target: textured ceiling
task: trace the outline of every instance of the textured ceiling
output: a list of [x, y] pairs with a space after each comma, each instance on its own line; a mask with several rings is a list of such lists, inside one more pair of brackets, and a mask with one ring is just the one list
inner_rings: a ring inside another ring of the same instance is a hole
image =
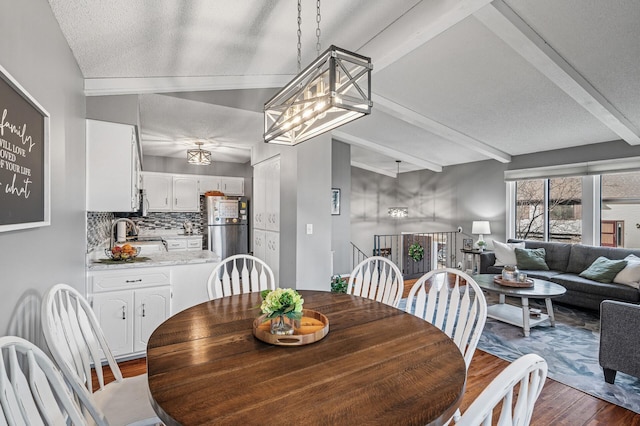
[[[424, 169], [438, 170], [451, 165], [490, 159], [507, 162], [515, 155], [620, 139], [640, 145], [640, 3], [636, 0], [495, 0], [321, 0], [321, 49], [333, 44], [372, 57], [374, 68], [372, 82], [374, 113], [334, 131], [334, 137], [352, 145], [353, 165], [395, 176], [398, 160], [402, 160], [401, 171]], [[183, 157], [187, 146], [202, 140], [220, 161], [247, 162], [253, 145], [262, 142], [262, 106], [266, 100], [296, 73], [296, 0], [247, 0], [232, 2], [217, 0], [123, 0], [70, 2], [66, 0], [48, 0], [83, 73], [87, 95], [139, 94], [143, 151], [149, 155]], [[302, 2], [302, 67], [316, 57], [316, 2]]]

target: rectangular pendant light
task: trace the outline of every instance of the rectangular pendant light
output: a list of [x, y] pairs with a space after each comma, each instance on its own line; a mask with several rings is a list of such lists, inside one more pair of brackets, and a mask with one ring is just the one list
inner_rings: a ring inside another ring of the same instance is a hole
[[371, 59], [332, 45], [264, 105], [264, 142], [269, 143], [294, 145], [324, 133], [370, 113], [372, 108], [371, 95]]

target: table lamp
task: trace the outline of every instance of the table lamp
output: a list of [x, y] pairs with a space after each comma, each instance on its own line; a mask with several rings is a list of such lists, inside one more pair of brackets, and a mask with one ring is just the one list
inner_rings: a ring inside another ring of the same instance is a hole
[[484, 244], [478, 244], [480, 242], [484, 243], [483, 234], [491, 234], [489, 221], [472, 221], [472, 234], [478, 234], [479, 236], [477, 243], [481, 248]]

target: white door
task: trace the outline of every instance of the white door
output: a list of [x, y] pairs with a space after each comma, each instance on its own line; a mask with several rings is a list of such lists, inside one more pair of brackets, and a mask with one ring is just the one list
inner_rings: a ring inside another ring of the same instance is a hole
[[148, 340], [155, 329], [170, 316], [171, 296], [170, 286], [164, 286], [162, 287], [157, 287], [135, 290], [135, 314], [134, 352], [146, 351]]
[[253, 236], [253, 250], [254, 256], [262, 260], [266, 261], [266, 240], [265, 231], [263, 230], [254, 229]]
[[199, 176], [199, 194], [203, 194], [209, 191], [221, 191], [221, 178], [216, 176]]
[[279, 286], [279, 259], [280, 255], [279, 244], [279, 232], [265, 231], [265, 240], [266, 244], [265, 253], [265, 261], [271, 268], [274, 274], [276, 286]]
[[253, 212], [253, 225], [254, 229], [265, 229], [266, 196], [266, 178], [268, 165], [263, 162], [254, 166], [253, 198], [252, 197], [253, 204], [252, 208]]
[[173, 177], [173, 211], [199, 211], [198, 179], [194, 177]]
[[244, 178], [236, 177], [221, 177], [221, 191], [226, 195], [235, 196], [239, 196], [244, 195]]
[[134, 295], [132, 290], [124, 290], [120, 291], [93, 294], [93, 309], [97, 317], [110, 349], [114, 356], [128, 354], [133, 351], [133, 299]]
[[265, 192], [266, 200], [266, 230], [279, 231], [280, 217], [280, 158], [278, 157], [270, 161], [267, 170], [267, 175]]
[[172, 197], [172, 189], [173, 179], [171, 175], [165, 174], [161, 174], [143, 173], [143, 187], [146, 191], [146, 194], [149, 205], [149, 211], [170, 211], [172, 205], [171, 201]]

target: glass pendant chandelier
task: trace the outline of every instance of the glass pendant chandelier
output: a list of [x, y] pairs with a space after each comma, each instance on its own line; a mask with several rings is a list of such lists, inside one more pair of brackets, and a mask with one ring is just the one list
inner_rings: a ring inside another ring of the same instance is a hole
[[203, 142], [197, 142], [195, 143], [198, 147], [197, 149], [193, 149], [187, 150], [187, 159], [189, 164], [200, 165], [211, 165], [211, 152], [206, 150], [201, 149]]
[[[408, 207], [389, 207], [388, 210], [388, 216], [392, 217], [393, 218], [404, 218], [408, 217]], [[399, 174], [400, 160], [396, 160], [397, 166], [397, 173], [396, 178], [399, 179]], [[396, 189], [396, 202], [397, 200], [397, 195], [398, 191]]]
[[268, 101], [264, 104], [264, 140], [268, 143], [294, 145], [319, 135], [370, 113], [372, 105], [371, 98], [371, 76], [372, 64], [370, 58], [331, 45], [324, 53], [320, 54], [320, 0], [317, 1], [317, 58], [301, 72], [300, 68], [301, 54], [300, 30], [301, 16], [301, 0], [298, 0], [298, 75]]

